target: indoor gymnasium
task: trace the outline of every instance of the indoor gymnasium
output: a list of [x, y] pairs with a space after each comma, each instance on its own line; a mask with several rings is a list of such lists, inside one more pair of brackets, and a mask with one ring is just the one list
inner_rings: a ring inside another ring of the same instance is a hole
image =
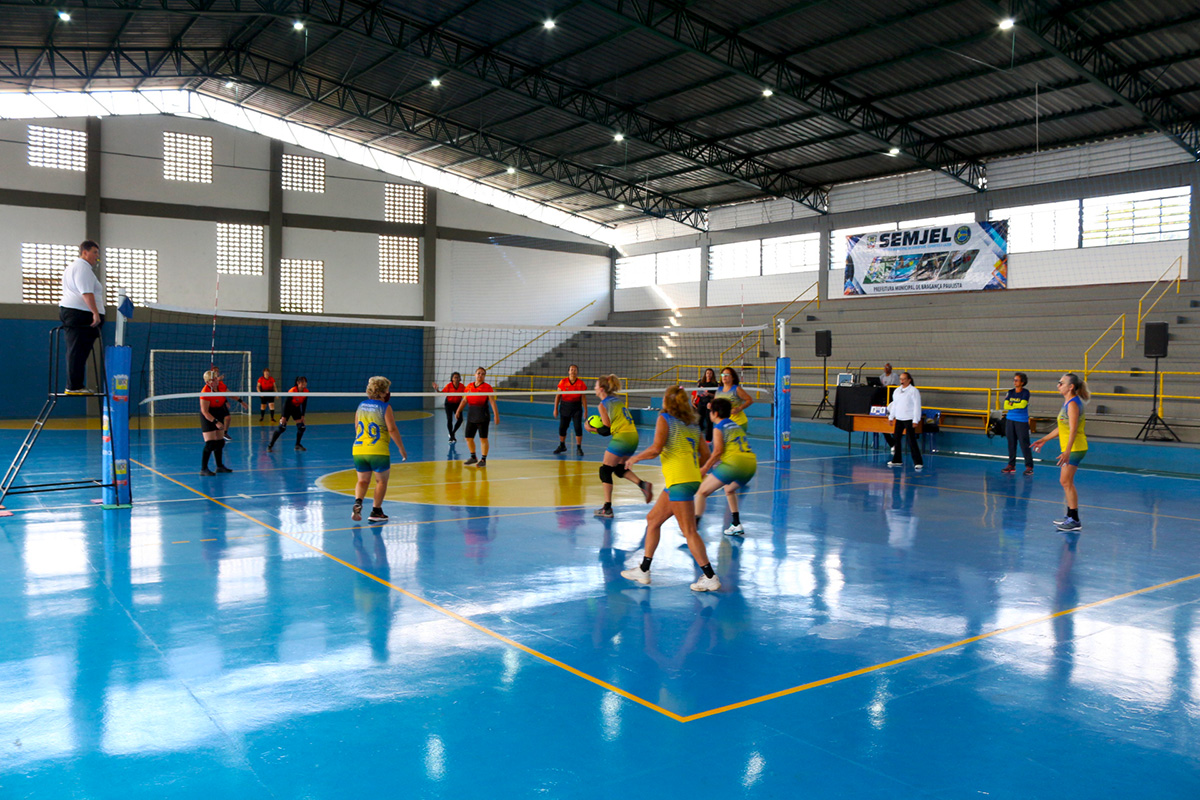
[[1123, 0], [753, 0], [441, 0], [279, 0], [0, 0], [0, 468], [0, 797], [7, 798], [551, 798], [1200, 798], [1200, 297], [1188, 272], [1200, 254], [1200, 11], [1194, 3]]

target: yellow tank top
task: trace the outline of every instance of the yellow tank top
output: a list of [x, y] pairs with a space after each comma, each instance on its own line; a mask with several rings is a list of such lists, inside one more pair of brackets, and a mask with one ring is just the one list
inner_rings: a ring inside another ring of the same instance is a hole
[[355, 419], [355, 435], [352, 452], [353, 455], [388, 455], [390, 451], [390, 436], [387, 429], [385, 415], [387, 404], [380, 400], [368, 399], [359, 404]]
[[700, 437], [699, 427], [692, 425], [688, 425], [669, 414], [664, 412], [659, 415], [666, 421], [668, 428], [667, 441], [660, 455], [661, 464], [665, 482], [668, 487], [684, 483], [696, 483], [701, 481], [698, 457], [697, 443]]
[[[737, 392], [737, 385], [733, 385], [729, 390], [718, 389], [715, 394], [716, 397], [722, 397], [730, 401], [733, 407], [737, 408], [742, 402]], [[736, 411], [732, 413], [730, 418], [735, 424], [744, 429], [748, 423], [748, 418], [744, 411]]]
[[724, 448], [721, 455], [720, 463], [741, 469], [748, 468], [756, 468], [757, 464], [756, 456], [749, 446], [745, 432], [730, 419], [719, 421], [715, 428], [722, 434]]
[[1086, 451], [1088, 447], [1085, 431], [1084, 404], [1078, 397], [1074, 397], [1063, 406], [1057, 418], [1057, 428], [1059, 436], [1060, 448], [1065, 452], [1070, 435], [1070, 424], [1067, 410], [1070, 403], [1077, 403], [1079, 414], [1076, 436], [1070, 452]]
[[611, 395], [600, 401], [609, 415], [611, 435], [617, 435], [636, 431], [636, 427], [624, 401], [616, 395]]

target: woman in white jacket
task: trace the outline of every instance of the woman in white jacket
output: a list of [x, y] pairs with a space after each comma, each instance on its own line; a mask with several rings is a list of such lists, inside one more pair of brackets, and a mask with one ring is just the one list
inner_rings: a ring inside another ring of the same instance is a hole
[[922, 408], [920, 392], [913, 383], [911, 375], [907, 372], [900, 372], [900, 386], [893, 391], [891, 401], [888, 406], [888, 419], [895, 424], [893, 435], [894, 441], [893, 457], [888, 466], [902, 466], [902, 454], [903, 438], [906, 432], [915, 470], [920, 472], [923, 468], [923, 461], [915, 426], [921, 420]]

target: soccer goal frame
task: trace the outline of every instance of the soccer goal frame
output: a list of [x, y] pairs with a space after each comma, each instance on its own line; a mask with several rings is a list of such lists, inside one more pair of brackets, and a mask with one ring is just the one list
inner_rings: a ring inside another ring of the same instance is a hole
[[[162, 394], [172, 394], [180, 391], [183, 387], [162, 385], [166, 376], [156, 366], [156, 355], [159, 359], [166, 354], [179, 355], [202, 355], [210, 364], [218, 361], [229, 363], [235, 359], [240, 360], [245, 382], [245, 386], [229, 386], [229, 392], [245, 395], [251, 392], [250, 383], [253, 379], [252, 362], [252, 352], [247, 350], [219, 350], [151, 349], [149, 353], [148, 366], [148, 397], [156, 397]], [[187, 412], [166, 412], [156, 411], [157, 402], [149, 402], [149, 416], [163, 415], [179, 415]], [[244, 413], [250, 414], [250, 403]]]

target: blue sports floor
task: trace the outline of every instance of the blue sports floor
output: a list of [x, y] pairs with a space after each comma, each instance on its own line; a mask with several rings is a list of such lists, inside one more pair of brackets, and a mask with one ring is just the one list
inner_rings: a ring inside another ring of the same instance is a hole
[[[134, 509], [102, 512], [84, 491], [9, 497], [0, 555], [0, 798], [442, 798], [780, 797], [825, 798], [1200, 798], [1200, 481], [1082, 469], [1078, 476], [1084, 533], [1067, 537], [1049, 523], [1063, 511], [1056, 467], [1039, 465], [1033, 478], [1000, 475], [1001, 462], [934, 454], [922, 474], [885, 468], [885, 453], [797, 443], [789, 469], [765, 463], [742, 499], [745, 540], [723, 538], [727, 503], [714, 497], [701, 528], [724, 588], [711, 596], [688, 591], [697, 571], [670, 523], [648, 588], [636, 588], [617, 574], [640, 553], [645, 505], [626, 503], [610, 523], [591, 517], [600, 439], [587, 435], [585, 469], [550, 454], [557, 441], [555, 422], [506, 416], [494, 431], [488, 472], [459, 467], [464, 445], [451, 456], [439, 418], [401, 422], [411, 462], [393, 469], [393, 483], [424, 483], [416, 501], [387, 502], [388, 525], [352, 524], [349, 498], [327, 489], [328, 475], [350, 468], [350, 425], [310, 425], [300, 454], [289, 431], [270, 455], [264, 449], [271, 427], [237, 428], [225, 454], [234, 474], [200, 477], [198, 429], [134, 433]], [[98, 433], [47, 431], [21, 477], [29, 483], [98, 470]], [[0, 455], [6, 463], [23, 434], [0, 430]], [[586, 507], [558, 507], [554, 498], [587, 502]]]

